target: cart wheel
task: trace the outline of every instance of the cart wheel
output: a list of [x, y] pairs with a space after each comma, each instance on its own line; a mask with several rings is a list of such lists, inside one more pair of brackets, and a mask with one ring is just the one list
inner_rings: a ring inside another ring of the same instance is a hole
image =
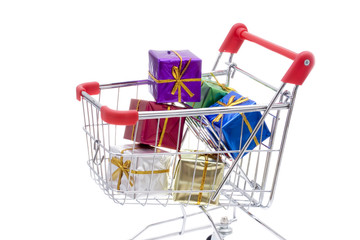
[[211, 234], [210, 236], [208, 236], [206, 240], [211, 240], [212, 236]]

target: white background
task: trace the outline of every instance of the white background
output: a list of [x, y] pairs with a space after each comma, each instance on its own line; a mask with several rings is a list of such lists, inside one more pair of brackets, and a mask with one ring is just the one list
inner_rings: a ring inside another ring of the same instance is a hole
[[[107, 198], [91, 180], [86, 162], [86, 146], [82, 126], [81, 104], [75, 100], [75, 86], [83, 82], [94, 81], [105, 83], [147, 78], [147, 50], [152, 49], [190, 49], [203, 59], [203, 68], [206, 72], [212, 67], [219, 47], [232, 25], [239, 22], [246, 24], [250, 32], [297, 52], [310, 49], [316, 57], [315, 67], [299, 91], [294, 112], [274, 203], [270, 209], [254, 211], [260, 218], [288, 239], [359, 239], [358, 219], [359, 213], [359, 128], [357, 115], [359, 98], [359, 15], [356, 1], [262, 1], [125, 1], [55, 1], [14, 1], [0, 2], [0, 79], [1, 83], [0, 148], [0, 239], [127, 239], [147, 224], [180, 214], [180, 209], [166, 208], [119, 206]], [[273, 239], [271, 234], [261, 229], [258, 224], [241, 213], [239, 221], [233, 225], [235, 232], [232, 239]], [[257, 60], [272, 74], [282, 74], [283, 67], [271, 69], [260, 58], [249, 55], [255, 69], [259, 68]], [[174, 239], [205, 239], [212, 231], [208, 230]], [[273, 84], [279, 86], [279, 79], [274, 79]]]

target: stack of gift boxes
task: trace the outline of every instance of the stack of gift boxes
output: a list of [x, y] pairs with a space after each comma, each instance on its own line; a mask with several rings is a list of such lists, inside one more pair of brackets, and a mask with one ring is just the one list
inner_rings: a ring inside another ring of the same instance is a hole
[[[111, 146], [110, 152], [112, 179], [111, 184], [114, 189], [127, 192], [127, 196], [136, 199], [164, 193], [170, 188], [173, 193], [173, 200], [193, 204], [217, 204], [219, 199], [211, 200], [211, 196], [208, 190], [215, 190], [220, 183], [224, 173], [224, 164], [222, 154], [207, 154], [190, 149], [180, 150], [185, 118], [172, 117], [168, 118], [142, 120], [132, 126], [126, 126], [124, 135], [125, 139], [136, 141], [136, 145]], [[213, 74], [214, 81], [201, 78], [201, 60], [188, 50], [176, 51], [157, 51], [149, 50], [149, 71], [150, 89], [155, 101], [149, 101], [138, 99], [131, 99], [130, 109], [140, 111], [173, 111], [186, 108], [207, 108], [257, 104], [252, 100], [241, 95], [231, 88], [219, 83]], [[216, 132], [229, 151], [241, 149], [261, 117], [261, 112], [253, 112], [249, 113], [215, 114], [205, 116], [211, 124], [212, 132]], [[247, 150], [253, 149], [271, 135], [265, 123], [255, 136]], [[173, 172], [173, 185], [169, 186], [170, 165], [173, 156], [170, 149], [180, 151]], [[186, 103], [181, 106], [174, 106], [175, 102]], [[233, 152], [231, 157], [236, 158], [239, 152]]]

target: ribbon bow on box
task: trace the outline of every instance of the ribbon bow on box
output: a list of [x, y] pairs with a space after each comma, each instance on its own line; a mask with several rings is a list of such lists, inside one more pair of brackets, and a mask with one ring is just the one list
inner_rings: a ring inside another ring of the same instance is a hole
[[232, 88], [225, 85], [226, 84], [221, 84], [214, 74], [212, 73], [209, 74], [214, 78], [214, 81], [215, 79], [217, 85], [221, 87], [224, 91], [230, 92], [232, 91], [236, 92], [236, 90]]
[[[134, 178], [131, 176], [130, 178], [129, 174], [130, 170], [131, 162], [130, 160], [125, 161], [125, 164], [123, 161], [123, 157], [120, 158], [114, 157], [111, 159], [111, 163], [118, 167], [119, 168], [115, 170], [112, 175], [112, 179], [114, 182], [117, 178], [118, 179], [117, 190], [120, 190], [121, 178], [122, 180], [123, 173], [125, 173], [125, 175], [129, 181], [130, 186], [133, 187], [134, 183]], [[122, 153], [127, 150], [129, 149], [126, 149], [122, 151]]]
[[[129, 175], [131, 174], [156, 174], [165, 173], [169, 172], [169, 169], [157, 170], [149, 171], [145, 171], [131, 170], [130, 172], [131, 166], [131, 162], [132, 161], [128, 160], [124, 162], [123, 160], [123, 156], [121, 156], [120, 159], [116, 157], [112, 157], [111, 162], [114, 165], [118, 167], [119, 168], [115, 170], [112, 175], [112, 179], [114, 182], [117, 178], [118, 179], [117, 188], [117, 190], [120, 190], [121, 180], [124, 173], [126, 177], [129, 181], [130, 186], [133, 187], [134, 185], [134, 177]], [[120, 154], [124, 154], [125, 151], [129, 150], [133, 150], [133, 148], [126, 148], [128, 149], [123, 149]]]
[[[247, 97], [242, 97], [234, 101], [235, 97], [234, 95], [230, 97], [227, 104], [223, 103], [224, 102], [217, 101], [217, 103], [225, 107], [238, 105], [249, 100]], [[253, 130], [251, 126], [244, 113], [240, 113], [244, 121], [248, 128], [250, 133], [252, 133]], [[212, 124], [213, 128], [214, 126], [214, 122], [219, 122], [220, 120], [223, 116], [223, 114], [219, 114], [213, 119]], [[254, 137], [254, 141], [256, 145], [259, 145], [259, 143], [255, 135]]]
[[171, 94], [174, 96], [177, 90], [178, 94], [178, 102], [181, 102], [181, 89], [182, 87], [191, 98], [195, 95], [190, 90], [184, 83], [185, 82], [200, 81], [202, 80], [199, 78], [181, 79], [188, 68], [191, 61], [191, 57], [189, 60], [186, 64], [183, 70], [182, 67], [182, 62], [183, 60], [181, 56], [175, 51], [171, 51], [175, 53], [180, 60], [180, 62], [179, 67], [175, 66], [172, 67], [171, 72], [171, 73], [174, 78], [175, 79], [170, 79], [160, 80], [156, 79], [149, 71], [149, 76], [157, 83], [166, 83], [175, 82], [174, 86], [172, 89]]

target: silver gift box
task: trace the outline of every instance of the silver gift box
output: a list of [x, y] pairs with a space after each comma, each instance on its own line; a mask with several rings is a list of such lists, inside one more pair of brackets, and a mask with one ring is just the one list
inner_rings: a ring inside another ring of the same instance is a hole
[[111, 186], [114, 190], [118, 190], [124, 193], [131, 198], [138, 199], [145, 198], [149, 196], [159, 195], [163, 195], [167, 193], [168, 187], [169, 172], [171, 157], [166, 151], [154, 148], [146, 145], [136, 144], [134, 150], [132, 144], [116, 146], [110, 146], [110, 162], [111, 160], [110, 169], [110, 178]]

